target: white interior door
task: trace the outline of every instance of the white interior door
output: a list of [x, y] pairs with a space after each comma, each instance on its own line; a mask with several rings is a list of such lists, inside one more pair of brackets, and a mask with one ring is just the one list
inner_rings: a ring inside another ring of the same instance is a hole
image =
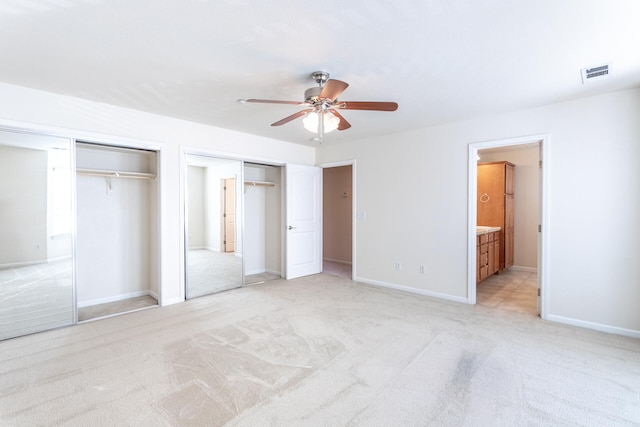
[[322, 234], [321, 219], [321, 168], [309, 166], [286, 164], [286, 173], [286, 278], [290, 279], [320, 273], [322, 269], [322, 245], [321, 238]]

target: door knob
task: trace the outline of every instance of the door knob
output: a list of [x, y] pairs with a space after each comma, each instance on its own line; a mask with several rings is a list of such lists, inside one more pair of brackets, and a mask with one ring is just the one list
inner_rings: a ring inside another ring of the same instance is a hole
[[288, 226], [288, 230], [296, 229], [297, 228], [290, 225]]

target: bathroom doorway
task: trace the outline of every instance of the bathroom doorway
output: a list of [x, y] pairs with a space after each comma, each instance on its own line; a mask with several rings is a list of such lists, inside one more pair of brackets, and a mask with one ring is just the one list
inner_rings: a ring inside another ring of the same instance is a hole
[[[546, 281], [544, 274], [546, 266], [545, 249], [546, 238], [540, 230], [545, 230], [546, 219], [546, 179], [549, 170], [542, 165], [548, 148], [548, 136], [535, 136], [470, 144], [469, 157], [469, 242], [468, 297], [469, 303], [494, 306], [546, 317], [546, 308], [544, 294]], [[489, 226], [493, 224], [478, 224], [476, 220], [478, 216], [478, 162], [482, 163], [507, 162], [515, 165], [515, 197], [513, 234], [514, 258], [513, 265], [477, 283], [477, 264], [478, 260], [477, 239], [477, 226]]]

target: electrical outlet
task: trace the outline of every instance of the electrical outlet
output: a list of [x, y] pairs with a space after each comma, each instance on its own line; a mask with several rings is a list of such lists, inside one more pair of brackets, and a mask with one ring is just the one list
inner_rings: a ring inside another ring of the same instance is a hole
[[419, 273], [421, 274], [425, 274], [425, 267], [424, 265], [420, 265], [419, 268]]
[[400, 271], [402, 269], [402, 265], [401, 262], [397, 261], [395, 264], [395, 269], [396, 271]]

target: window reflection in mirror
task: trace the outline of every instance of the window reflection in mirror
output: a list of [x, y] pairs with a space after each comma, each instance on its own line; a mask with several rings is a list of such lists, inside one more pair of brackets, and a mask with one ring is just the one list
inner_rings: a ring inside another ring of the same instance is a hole
[[242, 161], [223, 159], [199, 155], [186, 154], [185, 200], [186, 297], [192, 298], [242, 286], [243, 282], [242, 229], [241, 213], [242, 193]]
[[72, 260], [71, 145], [68, 139], [42, 135], [0, 130], [0, 243], [0, 339], [5, 339], [75, 323], [75, 310], [72, 271]]

